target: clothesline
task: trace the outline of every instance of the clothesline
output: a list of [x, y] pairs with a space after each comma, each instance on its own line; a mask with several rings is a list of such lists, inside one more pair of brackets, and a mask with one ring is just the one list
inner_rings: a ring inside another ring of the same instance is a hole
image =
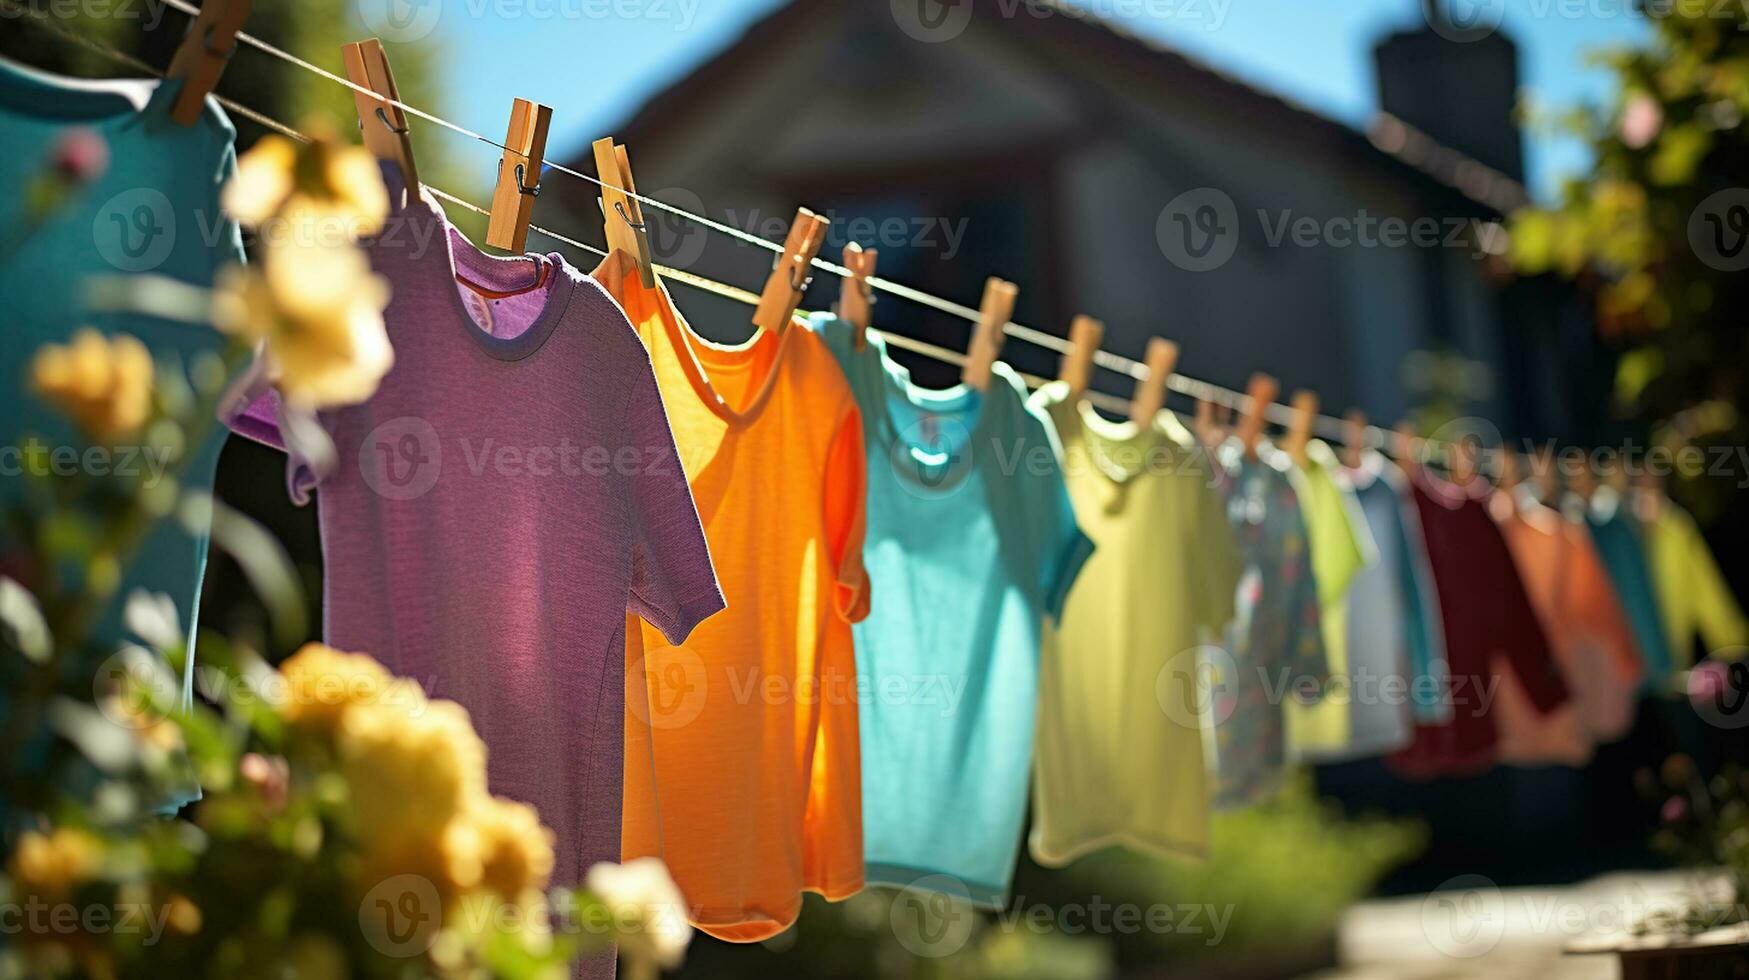
[[[280, 60], [455, 133], [502, 150], [511, 149], [499, 141], [411, 105], [371, 90], [244, 31], [237, 31], [237, 40]], [[782, 244], [652, 198], [605, 183], [597, 177], [548, 160], [542, 167], [623, 193], [629, 197], [757, 247], [780, 253]], [[26, 13], [35, 23], [76, 44], [160, 79], [165, 72], [114, 47], [65, 28], [15, 0], [0, 0], [0, 6]], [[1249, 394], [1175, 372], [1167, 377], [1168, 390], [1243, 413], [1250, 406]], [[869, 276], [866, 281], [873, 288], [975, 323], [980, 311], [878, 276]], [[658, 264], [654, 267], [665, 277], [735, 301], [757, 306], [757, 294], [686, 271]], [[965, 354], [894, 332], [874, 329], [890, 345], [956, 365], [965, 364]], [[1064, 338], [1011, 321], [1003, 325], [1003, 334], [1063, 354], [1071, 353], [1074, 344]], [[288, 125], [216, 92], [213, 96], [224, 108], [285, 136], [307, 142], [309, 138]], [[1092, 355], [1093, 364], [1140, 381], [1148, 378], [1147, 364], [1098, 348]], [[1321, 413], [1312, 419], [1312, 432], [1334, 443], [1346, 442], [1346, 422]], [[1371, 424], [1361, 431], [1364, 444], [1391, 455], [1394, 451], [1392, 432]], [[529, 228], [558, 242], [600, 257], [606, 251], [531, 222]], [[1099, 408], [1126, 414], [1129, 401], [1090, 388], [1086, 397]], [[1287, 404], [1270, 403], [1260, 412], [1267, 421], [1286, 426], [1292, 422], [1295, 411]], [[425, 183], [435, 196], [485, 216], [488, 209]], [[850, 274], [844, 266], [816, 257], [812, 267], [842, 277]], [[190, 17], [198, 14], [198, 8], [184, 0], [162, 0]], [[1027, 374], [1019, 375], [1030, 387], [1039, 387], [1050, 379]], [[1420, 440], [1435, 453], [1443, 447], [1432, 440]]]
[[[244, 31], [237, 31], [237, 40], [280, 60], [452, 132], [505, 151], [515, 151], [500, 141], [397, 99], [392, 99]], [[606, 183], [598, 177], [558, 163], [543, 160], [543, 170], [550, 170], [616, 191], [645, 204], [773, 253], [781, 253], [783, 244], [638, 193]], [[1168, 390], [1244, 412], [1250, 401], [1249, 394], [1174, 372], [1167, 379]], [[980, 311], [873, 274], [865, 280], [873, 288], [976, 324]], [[1012, 321], [1003, 325], [1003, 334], [1062, 354], [1070, 353], [1074, 347], [1067, 339]], [[1147, 379], [1150, 370], [1145, 363], [1098, 348], [1091, 356], [1094, 364], [1138, 381]], [[1331, 441], [1343, 441], [1346, 431], [1343, 419], [1318, 414], [1313, 420], [1313, 432]], [[1389, 452], [1392, 435], [1380, 426], [1366, 426], [1362, 435], [1367, 445]], [[1265, 405], [1262, 415], [1269, 421], [1283, 425], [1291, 424], [1294, 409], [1285, 403]], [[674, 276], [671, 268], [664, 274], [736, 300], [742, 297], [722, 292], [732, 287], [695, 277]], [[847, 267], [816, 256], [811, 266], [842, 278], [851, 274]], [[192, 17], [200, 10], [187, 0], [163, 0], [168, 5]], [[1127, 411], [1127, 403], [1109, 397], [1101, 407]], [[531, 228], [563, 242], [570, 240], [530, 224]], [[952, 353], [943, 348], [926, 345], [940, 352]], [[896, 335], [883, 333], [890, 341]]]

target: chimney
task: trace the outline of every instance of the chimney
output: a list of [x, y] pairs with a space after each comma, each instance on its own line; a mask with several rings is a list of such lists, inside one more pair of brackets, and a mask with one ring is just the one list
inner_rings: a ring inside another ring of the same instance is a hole
[[1374, 48], [1380, 109], [1399, 118], [1447, 146], [1521, 182], [1524, 175], [1522, 136], [1515, 117], [1519, 85], [1517, 45], [1498, 28], [1485, 22], [1486, 17], [1465, 25], [1453, 21], [1440, 0], [1422, 0], [1423, 28], [1391, 34]]

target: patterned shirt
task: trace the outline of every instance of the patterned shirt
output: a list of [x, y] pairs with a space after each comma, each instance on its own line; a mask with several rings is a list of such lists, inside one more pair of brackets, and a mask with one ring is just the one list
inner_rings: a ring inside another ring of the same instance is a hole
[[1321, 630], [1319, 599], [1295, 477], [1286, 455], [1268, 444], [1259, 444], [1256, 457], [1247, 456], [1236, 442], [1230, 442], [1218, 451], [1225, 474], [1219, 485], [1244, 566], [1235, 598], [1236, 617], [1227, 630], [1225, 650], [1211, 653], [1210, 681], [1217, 685], [1213, 698], [1213, 750], [1217, 785], [1216, 806], [1235, 807], [1254, 802], [1273, 789], [1284, 762], [1284, 705], [1289, 697], [1312, 703], [1323, 691], [1330, 672]]

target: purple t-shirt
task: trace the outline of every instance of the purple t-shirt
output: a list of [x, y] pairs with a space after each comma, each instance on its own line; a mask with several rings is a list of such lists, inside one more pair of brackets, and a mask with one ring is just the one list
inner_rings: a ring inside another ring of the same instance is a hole
[[[325, 624], [330, 646], [374, 655], [391, 670], [465, 706], [487, 746], [490, 791], [532, 804], [557, 836], [556, 884], [577, 884], [590, 864], [620, 860], [626, 611], [638, 614], [679, 645], [698, 622], [725, 605], [647, 354], [621, 310], [601, 287], [555, 254], [500, 258], [483, 255], [452, 227], [434, 201], [422, 196], [392, 217], [381, 237], [366, 244], [375, 269], [389, 279], [393, 296], [384, 316], [396, 361], [370, 401], [319, 415], [338, 452], [331, 473], [317, 473], [307, 460], [291, 459], [288, 477], [295, 498], [317, 486], [325, 581]], [[226, 418], [239, 434], [282, 448], [274, 396], [266, 393]]]

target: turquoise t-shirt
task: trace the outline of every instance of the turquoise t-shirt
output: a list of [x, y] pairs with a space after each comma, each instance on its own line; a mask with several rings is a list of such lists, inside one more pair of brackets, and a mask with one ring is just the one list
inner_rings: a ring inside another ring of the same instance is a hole
[[1655, 693], [1668, 681], [1673, 669], [1674, 658], [1668, 644], [1668, 637], [1658, 605], [1648, 558], [1638, 523], [1615, 490], [1603, 486], [1595, 491], [1588, 504], [1576, 501], [1573, 506], [1585, 506], [1585, 517], [1599, 555], [1614, 585], [1639, 647], [1645, 671], [1640, 690], [1645, 693]]
[[1021, 841], [1032, 755], [1042, 617], [1055, 617], [1093, 544], [1077, 527], [1061, 469], [1062, 450], [1047, 418], [1027, 407], [1024, 385], [1010, 369], [998, 363], [985, 393], [965, 386], [936, 391], [915, 387], [905, 368], [889, 359], [878, 337], [857, 351], [849, 324], [818, 314], [811, 321], [845, 371], [861, 411], [869, 463], [865, 564], [874, 587], [870, 616], [854, 628], [859, 685], [865, 882], [952, 893], [990, 907], [1004, 903]]
[[[219, 188], [235, 170], [234, 128], [211, 99], [196, 124], [185, 128], [167, 117], [179, 83], [132, 80], [91, 81], [60, 78], [0, 59], [0, 183], [14, 191], [0, 196], [0, 225], [10, 245], [0, 265], [0, 296], [5, 297], [0, 349], [6, 381], [0, 390], [0, 501], [9, 509], [25, 505], [36, 520], [48, 510], [58, 448], [63, 461], [86, 448], [83, 440], [60, 413], [31, 395], [25, 379], [34, 353], [44, 342], [66, 343], [81, 326], [131, 334], [143, 342], [162, 366], [167, 360], [188, 367], [198, 353], [219, 350], [223, 339], [212, 329], [135, 314], [97, 314], [84, 309], [83, 286], [90, 277], [154, 273], [200, 287], [211, 285], [217, 267], [243, 259], [239, 229], [219, 211]], [[124, 573], [116, 598], [91, 633], [92, 642], [112, 647], [124, 638], [120, 607], [136, 588], [172, 597], [191, 650], [208, 541], [167, 519], [154, 529]], [[27, 219], [24, 188], [44, 170], [56, 142], [73, 127], [90, 127], [108, 142], [109, 163], [103, 175], [32, 227]], [[139, 437], [89, 464], [119, 473], [131, 466], [147, 480], [160, 479], [168, 449]], [[209, 491], [225, 431], [216, 424], [191, 459], [184, 486]], [[191, 698], [193, 656], [187, 658], [181, 694], [185, 707]], [[0, 527], [0, 562], [19, 545]], [[172, 805], [199, 798], [192, 785]], [[47, 470], [42, 480], [26, 475]]]

